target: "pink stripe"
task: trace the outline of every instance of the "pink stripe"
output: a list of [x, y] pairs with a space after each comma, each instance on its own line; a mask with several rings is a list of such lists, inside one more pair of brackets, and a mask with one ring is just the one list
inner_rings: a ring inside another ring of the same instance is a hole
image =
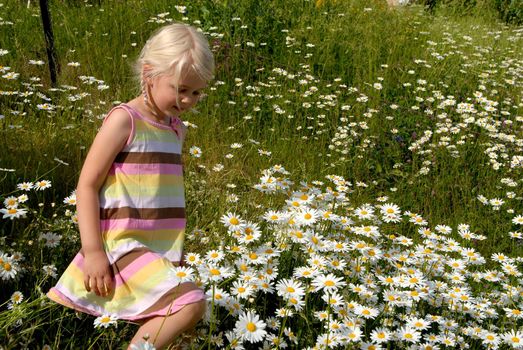
[[125, 283], [129, 279], [137, 272], [142, 269], [148, 264], [162, 258], [156, 254], [152, 253], [145, 253], [131, 263], [122, 270], [119, 274], [115, 276], [116, 284], [117, 287]]
[[185, 228], [186, 222], [186, 218], [164, 219], [153, 220], [131, 219], [125, 218], [127, 219], [118, 219], [100, 220], [100, 226], [102, 231], [106, 231], [118, 229], [130, 229], [153, 230], [174, 229], [178, 229], [180, 230]]
[[121, 173], [131, 175], [142, 174], [147, 175], [162, 174], [182, 176], [183, 174], [183, 166], [179, 164], [143, 164], [121, 163], [114, 163], [110, 169], [107, 175], [114, 175], [117, 173]]
[[83, 269], [84, 257], [82, 254], [79, 253], [78, 252], [72, 261], [72, 263], [76, 265], [78, 268]]
[[[144, 300], [144, 303], [136, 304], [131, 308], [121, 312], [117, 312], [116, 316], [121, 319], [130, 320], [138, 320], [155, 316], [163, 316], [169, 314], [175, 313], [182, 309], [185, 305], [197, 302], [208, 298], [201, 289], [196, 289], [188, 292], [176, 299], [172, 305], [169, 305], [162, 309], [146, 314], [140, 314], [140, 312], [148, 308], [152, 305], [150, 300]], [[76, 310], [97, 316], [108, 312], [101, 306], [84, 299], [78, 299], [68, 293], [66, 288], [64, 288], [61, 284], [57, 284], [52, 290], [58, 298], [74, 306]], [[171, 288], [175, 286], [170, 285]], [[169, 306], [171, 307], [169, 311]]]

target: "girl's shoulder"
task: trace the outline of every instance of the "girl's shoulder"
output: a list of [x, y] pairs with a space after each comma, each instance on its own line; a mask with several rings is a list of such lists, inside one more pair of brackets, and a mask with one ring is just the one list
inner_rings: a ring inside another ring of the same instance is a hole
[[129, 110], [123, 105], [118, 105], [111, 109], [107, 114], [104, 119], [103, 124], [101, 130], [114, 134], [116, 139], [126, 138], [126, 144], [129, 144], [132, 139], [134, 135], [134, 124], [133, 117]]

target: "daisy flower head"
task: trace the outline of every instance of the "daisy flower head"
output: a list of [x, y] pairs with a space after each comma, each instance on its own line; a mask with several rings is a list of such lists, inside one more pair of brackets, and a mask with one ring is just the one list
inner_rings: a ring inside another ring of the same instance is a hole
[[495, 332], [484, 330], [480, 336], [482, 340], [483, 345], [487, 347], [487, 348], [491, 348], [495, 349], [499, 346], [501, 339]]
[[130, 347], [131, 350], [156, 350], [156, 349], [153, 344], [147, 341], [143, 340], [137, 343], [131, 344]]
[[313, 209], [303, 209], [294, 214], [294, 216], [296, 221], [298, 225], [309, 226], [313, 225], [317, 220], [319, 216], [319, 214], [317, 210]]
[[224, 333], [227, 340], [228, 340], [230, 349], [237, 350], [244, 350], [242, 339], [233, 331], [228, 331]]
[[51, 276], [49, 277], [56, 278], [57, 276], [57, 269], [54, 265], [50, 264], [52, 265], [46, 265], [42, 267], [42, 270], [46, 276]]
[[315, 291], [323, 290], [326, 292], [332, 292], [337, 290], [342, 287], [346, 284], [342, 278], [337, 277], [333, 274], [321, 274], [316, 276], [312, 282], [312, 286], [315, 287]]
[[365, 204], [360, 207], [356, 208], [353, 213], [356, 216], [360, 219], [372, 219], [374, 216], [374, 209], [371, 205], [367, 204]]
[[395, 204], [391, 203], [385, 203], [387, 204], [380, 205], [380, 210], [382, 215], [385, 216], [390, 216], [392, 215], [397, 216], [401, 215], [401, 211], [399, 207]]
[[385, 328], [376, 328], [371, 332], [370, 336], [372, 341], [376, 343], [383, 343], [388, 342], [391, 338], [392, 333], [387, 329]]
[[61, 235], [51, 232], [47, 232], [45, 233], [41, 233], [39, 237], [40, 240], [44, 240], [46, 242], [44, 243], [46, 247], [52, 247], [50, 248], [57, 247], [60, 243], [60, 241], [62, 237]]
[[233, 295], [238, 298], [242, 299], [246, 299], [253, 295], [255, 291], [252, 286], [251, 284], [247, 283], [244, 280], [240, 281], [236, 280], [238, 281], [234, 281], [230, 290], [232, 295]]
[[208, 262], [217, 263], [223, 260], [224, 258], [224, 253], [221, 251], [215, 250], [211, 250], [207, 252], [205, 258]]
[[70, 206], [75, 206], [76, 204], [76, 193], [77, 192], [73, 191], [70, 196], [66, 197], [63, 202], [65, 204], [72, 205]]
[[328, 293], [324, 293], [322, 296], [322, 300], [332, 307], [336, 307], [341, 306], [345, 303], [343, 296], [334, 291], [335, 292]]
[[20, 291], [16, 291], [11, 295], [10, 300], [10, 302], [14, 304], [19, 304], [23, 301], [24, 297], [22, 293]]
[[241, 243], [245, 243], [245, 244], [257, 241], [261, 236], [261, 231], [259, 227], [256, 223], [253, 223], [248, 221], [244, 224], [243, 229], [243, 234], [238, 237], [238, 241]]
[[398, 338], [402, 341], [405, 341], [411, 343], [416, 343], [420, 340], [421, 334], [420, 332], [415, 329], [405, 326], [398, 330], [397, 333]]
[[201, 267], [200, 276], [203, 276], [208, 280], [216, 282], [220, 281], [229, 277], [233, 275], [231, 269], [227, 267], [211, 265], [207, 265], [206, 267], [202, 268]]
[[22, 218], [26, 216], [27, 211], [26, 209], [14, 208], [9, 208], [7, 209], [0, 209], [0, 213], [3, 214], [2, 218], [8, 218], [12, 220], [15, 219]]
[[210, 293], [211, 296], [218, 305], [226, 306], [227, 302], [231, 297], [227, 292], [222, 289], [218, 287], [212, 289], [206, 293]]
[[6, 280], [13, 279], [15, 278], [19, 271], [19, 267], [17, 263], [12, 257], [8, 257], [7, 254], [0, 254], [0, 277], [2, 280]]
[[192, 146], [189, 151], [190, 155], [195, 158], [200, 158], [202, 154], [202, 150], [198, 147], [196, 146]]
[[373, 319], [377, 317], [379, 313], [380, 312], [376, 309], [358, 304], [355, 308], [354, 312], [356, 315], [365, 319]]
[[504, 201], [502, 199], [498, 198], [493, 198], [489, 200], [489, 204], [494, 208], [491, 209], [495, 210], [499, 210], [499, 209], [504, 203]]
[[23, 182], [18, 184], [17, 183], [17, 188], [20, 190], [26, 191], [30, 191], [34, 186], [35, 185], [31, 182]]
[[503, 341], [508, 345], [512, 346], [514, 348], [519, 349], [523, 348], [523, 332], [514, 330], [510, 330], [510, 331], [503, 333], [502, 336]]
[[416, 224], [414, 225], [425, 226], [429, 223], [419, 215], [415, 214], [417, 215], [411, 216], [411, 218], [409, 220], [410, 222]]
[[118, 320], [117, 316], [116, 316], [112, 314], [103, 314], [95, 319], [94, 323], [94, 327], [97, 328], [108, 328], [108, 327], [113, 325], [117, 326], [117, 320]]
[[23, 194], [17, 197], [17, 201], [20, 203], [24, 203], [28, 201], [29, 199], [28, 195], [27, 194]]
[[352, 342], [356, 342], [360, 341], [363, 335], [363, 333], [360, 328], [361, 327], [355, 326], [354, 327], [350, 327], [345, 331], [345, 335], [344, 335], [347, 341]]
[[263, 219], [268, 222], [271, 223], [281, 223], [285, 221], [287, 217], [288, 216], [280, 212], [269, 210], [263, 215]]
[[203, 262], [199, 254], [197, 253], [187, 253], [185, 257], [185, 262], [188, 264], [193, 266], [198, 265]]
[[518, 225], [523, 225], [523, 215], [518, 215], [512, 219], [512, 223]]
[[185, 283], [183, 282], [193, 281], [193, 275], [194, 271], [191, 267], [177, 266], [173, 266], [170, 270], [169, 274], [170, 278], [178, 284]]
[[13, 196], [8, 196], [10, 197], [5, 198], [3, 202], [5, 207], [8, 209], [17, 208], [18, 206], [18, 198]]
[[233, 213], [228, 212], [228, 213], [222, 216], [220, 220], [228, 229], [230, 231], [241, 229], [243, 224], [241, 218], [237, 215]]
[[441, 234], [446, 235], [450, 234], [452, 232], [452, 228], [446, 225], [437, 225], [435, 228], [436, 231]]
[[301, 298], [305, 294], [305, 290], [300, 282], [293, 279], [282, 279], [276, 284], [276, 288], [278, 295], [282, 297], [287, 299], [292, 297], [297, 298]]
[[248, 311], [241, 314], [238, 320], [235, 325], [235, 332], [240, 336], [242, 340], [245, 340], [251, 343], [259, 342], [263, 340], [267, 334], [266, 329], [266, 323], [257, 315], [253, 311]]
[[39, 180], [41, 181], [36, 181], [33, 187], [34, 189], [39, 190], [41, 191], [51, 187], [51, 181], [47, 180]]

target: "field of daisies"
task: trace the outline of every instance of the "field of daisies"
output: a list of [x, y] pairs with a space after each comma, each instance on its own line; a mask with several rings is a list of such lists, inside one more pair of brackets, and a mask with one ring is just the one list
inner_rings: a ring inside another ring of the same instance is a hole
[[[88, 316], [51, 303], [45, 296], [81, 246], [76, 221], [74, 189], [86, 151], [110, 107], [135, 96], [139, 91], [131, 67], [147, 37], [157, 28], [174, 20], [192, 24], [207, 34], [217, 62], [216, 75], [196, 109], [182, 117], [190, 129], [184, 148], [187, 211], [186, 266], [172, 269], [172, 279], [195, 281], [208, 295], [207, 315], [195, 330], [177, 340], [177, 346], [198, 349], [523, 349], [523, 28], [502, 25], [485, 10], [474, 13], [450, 7], [437, 7], [432, 14], [415, 4], [390, 9], [383, 0], [293, 0], [268, 2], [217, 0], [171, 1], [54, 0], [50, 5], [59, 71], [57, 84], [51, 84], [38, 1], [0, 0], [0, 349], [125, 349], [138, 326], [117, 319], [114, 315]], [[138, 349], [152, 349], [153, 334]]]

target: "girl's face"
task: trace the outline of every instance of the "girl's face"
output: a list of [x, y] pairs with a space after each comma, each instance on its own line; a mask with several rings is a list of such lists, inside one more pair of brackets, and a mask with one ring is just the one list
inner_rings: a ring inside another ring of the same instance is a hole
[[197, 74], [191, 71], [180, 79], [178, 87], [173, 84], [174, 78], [172, 74], [166, 74], [157, 76], [152, 79], [150, 87], [150, 94], [159, 111], [165, 116], [172, 116], [177, 117], [194, 106], [198, 101], [202, 90], [207, 86], [207, 82], [202, 80]]

